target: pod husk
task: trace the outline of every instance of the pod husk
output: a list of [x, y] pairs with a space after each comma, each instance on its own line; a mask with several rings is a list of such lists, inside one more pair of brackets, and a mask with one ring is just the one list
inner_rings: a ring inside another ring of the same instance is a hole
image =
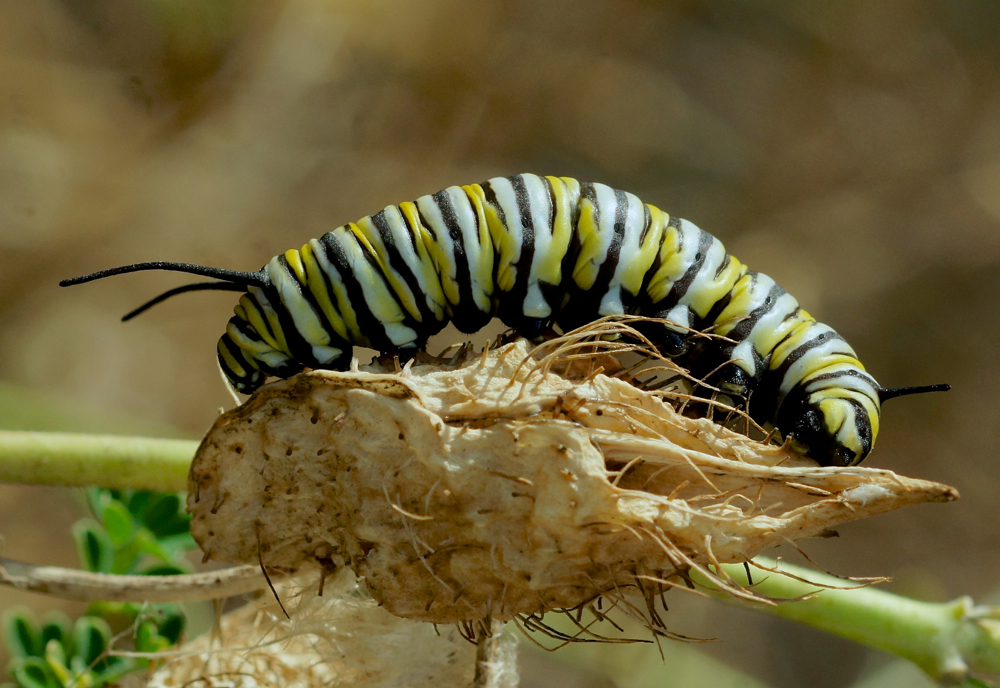
[[640, 390], [606, 349], [624, 346], [606, 341], [615, 323], [597, 323], [590, 331], [533, 349], [523, 340], [473, 353], [466, 347], [450, 360], [399, 367], [378, 364], [348, 372], [311, 371], [261, 389], [243, 405], [219, 417], [201, 445], [191, 470], [188, 503], [192, 533], [209, 559], [234, 563], [257, 563], [288, 572], [349, 565], [380, 604], [397, 616], [437, 623], [459, 623], [469, 631], [484, 620], [535, 619], [547, 611], [590, 607], [600, 598], [644, 597], [652, 619], [654, 597], [669, 587], [688, 586], [694, 569], [734, 596], [759, 599], [754, 592], [729, 580], [715, 564], [743, 562], [776, 545], [827, 534], [837, 525], [915, 503], [955, 499], [954, 488], [869, 467], [825, 468], [791, 450], [750, 438], [704, 418], [689, 418], [676, 410], [684, 395]]

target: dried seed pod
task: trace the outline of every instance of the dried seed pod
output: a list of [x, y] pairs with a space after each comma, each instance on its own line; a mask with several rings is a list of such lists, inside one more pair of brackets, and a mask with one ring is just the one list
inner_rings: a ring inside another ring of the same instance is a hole
[[[354, 574], [345, 570], [325, 581], [323, 595], [319, 597], [316, 575], [277, 583], [277, 591], [291, 618], [287, 620], [270, 594], [220, 617], [218, 638], [206, 635], [185, 644], [178, 656], [167, 656], [146, 684], [146, 688], [163, 688], [185, 686], [215, 686], [316, 688], [440, 688], [444, 686], [470, 686], [475, 672], [476, 647], [465, 641], [456, 627], [434, 627], [393, 616], [377, 606], [365, 590], [359, 589]], [[515, 636], [507, 633], [498, 640], [505, 667], [497, 688], [517, 686]]]
[[737, 434], [708, 420], [684, 417], [664, 398], [594, 369], [614, 370], [614, 359], [583, 352], [576, 340], [544, 358], [522, 340], [478, 355], [458, 355], [451, 365], [417, 365], [393, 372], [374, 366], [364, 371], [307, 373], [263, 388], [241, 407], [221, 415], [201, 445], [190, 474], [189, 510], [193, 513], [192, 532], [208, 558], [230, 562], [257, 562], [289, 570], [344, 563], [362, 577], [375, 599], [396, 615], [436, 623], [467, 623], [590, 605], [597, 597], [634, 593], [651, 599], [665, 588], [684, 584], [694, 568], [737, 596], [754, 597], [754, 593], [718, 577], [708, 565], [744, 561], [777, 544], [823, 534], [840, 523], [924, 501], [948, 501], [958, 496], [952, 488], [874, 468], [823, 468], [799, 454]]

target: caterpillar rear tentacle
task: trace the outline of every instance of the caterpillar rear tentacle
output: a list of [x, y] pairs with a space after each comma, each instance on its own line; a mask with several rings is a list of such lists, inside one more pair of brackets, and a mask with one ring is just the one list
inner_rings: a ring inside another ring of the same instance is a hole
[[[450, 321], [466, 334], [477, 331], [495, 316], [524, 336], [540, 341], [557, 327], [566, 331], [608, 315], [644, 315], [663, 320], [638, 326], [660, 349], [705, 378], [706, 389], [741, 404], [753, 394], [749, 414], [758, 423], [775, 427], [797, 450], [825, 465], [852, 466], [869, 455], [878, 432], [881, 402], [899, 395], [948, 390], [948, 385], [883, 389], [866, 371], [851, 347], [830, 327], [818, 322], [768, 276], [748, 269], [708, 233], [623, 191], [570, 178], [523, 174], [445, 190], [381, 210], [273, 258], [257, 272], [240, 272], [180, 263], [154, 262], [124, 266], [62, 281], [63, 287], [138, 270], [174, 270], [215, 279], [171, 289], [126, 315], [125, 320], [172, 296], [188, 291], [222, 290], [243, 292], [216, 350], [223, 370], [236, 389], [249, 395], [271, 376], [288, 377], [306, 368], [347, 369], [354, 345], [406, 356], [425, 348], [428, 339]], [[709, 329], [722, 337], [694, 342], [686, 332]]]

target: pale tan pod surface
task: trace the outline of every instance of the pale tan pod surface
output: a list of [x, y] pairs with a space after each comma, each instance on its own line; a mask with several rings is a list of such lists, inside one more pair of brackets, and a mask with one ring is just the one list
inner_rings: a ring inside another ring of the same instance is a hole
[[[821, 535], [836, 524], [924, 501], [948, 501], [958, 496], [953, 488], [872, 468], [822, 468], [800, 455], [751, 440], [706, 420], [683, 417], [659, 397], [578, 363], [579, 375], [543, 373], [523, 340], [452, 364], [416, 365], [399, 372], [310, 372], [265, 387], [240, 407], [221, 416], [203, 441], [190, 472], [189, 499], [193, 534], [209, 558], [230, 563], [255, 563], [292, 570], [344, 563], [363, 577], [374, 598], [395, 615], [438, 623], [501, 619], [588, 604], [600, 595], [656, 594], [659, 585], [682, 585], [686, 571], [716, 562], [741, 562], [783, 542]], [[599, 359], [608, 371], [616, 370], [612, 358]], [[730, 593], [753, 597], [753, 592], [730, 587]]]
[[[475, 671], [476, 647], [464, 639], [456, 626], [434, 626], [395, 617], [377, 605], [348, 570], [324, 579], [323, 595], [318, 595], [319, 587], [316, 574], [293, 580], [276, 581], [276, 591], [291, 618], [287, 620], [269, 591], [254, 602], [221, 616], [217, 639], [207, 634], [183, 645], [181, 654], [166, 657], [145, 684], [146, 688], [401, 688], [440, 688], [471, 685]], [[500, 641], [507, 665], [493, 688], [514, 688], [517, 684], [514, 635], [506, 632]]]

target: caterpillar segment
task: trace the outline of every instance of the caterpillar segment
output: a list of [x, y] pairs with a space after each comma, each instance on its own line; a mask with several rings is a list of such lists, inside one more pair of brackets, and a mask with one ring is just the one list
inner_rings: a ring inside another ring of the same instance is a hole
[[[883, 389], [865, 369], [852, 348], [830, 327], [818, 322], [768, 276], [749, 269], [726, 251], [719, 240], [690, 222], [670, 215], [626, 192], [566, 177], [523, 174], [447, 189], [381, 210], [271, 259], [260, 271], [249, 273], [177, 263], [138, 263], [63, 281], [64, 286], [140, 270], [176, 270], [214, 279], [169, 290], [128, 314], [127, 319], [176, 294], [200, 289], [243, 292], [217, 348], [221, 368], [238, 391], [250, 394], [271, 376], [288, 377], [306, 368], [347, 369], [355, 345], [411, 356], [450, 321], [466, 334], [477, 331], [496, 315], [507, 325], [537, 342], [558, 329], [566, 331], [608, 315], [643, 315], [661, 320], [640, 325], [644, 335], [705, 383], [695, 392], [744, 409], [759, 425], [772, 427], [802, 453], [825, 465], [852, 466], [870, 454], [878, 433], [881, 402], [896, 396], [948, 389], [947, 385]], [[723, 337], [694, 339], [688, 333], [707, 329]]]

